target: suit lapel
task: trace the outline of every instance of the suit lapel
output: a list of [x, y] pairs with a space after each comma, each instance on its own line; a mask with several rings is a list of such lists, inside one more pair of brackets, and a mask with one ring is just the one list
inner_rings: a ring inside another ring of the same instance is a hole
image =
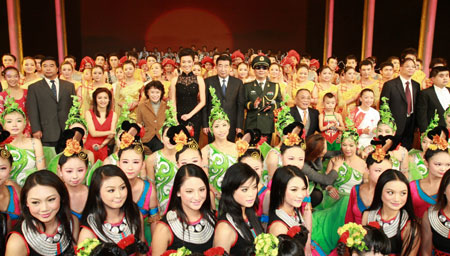
[[[43, 87], [43, 91], [44, 90], [48, 91], [45, 93], [49, 94], [57, 103], [57, 100], [55, 96], [49, 86], [45, 79], [43, 78], [41, 83], [41, 87]], [[60, 90], [61, 92], [61, 87]]]
[[216, 89], [216, 94], [219, 99], [219, 100], [223, 101], [224, 97], [223, 93], [222, 92], [222, 84], [219, 76], [217, 74], [216, 79], [217, 77], [216, 82], [215, 84], [214, 82], [212, 86]]
[[399, 92], [399, 93], [404, 101], [405, 102], [407, 102], [406, 98], [406, 94], [404, 89], [403, 86], [401, 79], [398, 76], [397, 81], [395, 84], [395, 86]]

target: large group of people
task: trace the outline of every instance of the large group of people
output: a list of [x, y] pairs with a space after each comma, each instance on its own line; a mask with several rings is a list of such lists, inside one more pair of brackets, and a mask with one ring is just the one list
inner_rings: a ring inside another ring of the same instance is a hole
[[0, 126], [0, 254], [10, 256], [33, 255], [367, 255], [450, 255], [450, 205], [447, 197], [450, 192], [450, 97], [449, 70], [445, 59], [435, 58], [431, 62], [427, 79], [415, 49], [410, 48], [378, 65], [376, 57], [369, 57], [359, 63], [353, 54], [340, 61], [333, 55], [322, 65], [306, 53], [301, 55], [293, 49], [284, 54], [249, 50], [245, 55], [239, 50], [221, 53], [193, 47], [164, 52], [130, 51], [124, 56], [114, 53], [83, 57], [77, 70], [76, 58], [68, 54], [60, 64], [51, 56], [25, 57], [20, 64], [12, 54], [3, 54], [1, 61]]

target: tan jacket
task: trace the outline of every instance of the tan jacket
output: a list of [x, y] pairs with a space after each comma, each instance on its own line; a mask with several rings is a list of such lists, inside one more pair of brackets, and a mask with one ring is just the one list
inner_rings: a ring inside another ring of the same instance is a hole
[[145, 129], [145, 134], [141, 141], [145, 143], [150, 141], [155, 135], [161, 140], [159, 132], [164, 123], [165, 119], [165, 111], [167, 106], [165, 101], [161, 101], [160, 107], [157, 114], [155, 114], [150, 100], [148, 99], [139, 103], [137, 110], [137, 122], [143, 125]]

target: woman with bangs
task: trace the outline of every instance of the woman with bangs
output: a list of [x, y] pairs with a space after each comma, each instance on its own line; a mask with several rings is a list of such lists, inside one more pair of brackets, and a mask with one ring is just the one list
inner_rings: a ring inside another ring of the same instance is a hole
[[389, 169], [380, 175], [376, 186], [372, 204], [363, 214], [362, 221], [362, 225], [366, 225], [372, 222], [377, 222], [390, 241], [390, 255], [397, 255], [402, 256], [417, 255], [421, 241], [420, 229], [415, 216], [409, 184], [407, 178], [400, 172], [393, 169]]
[[36, 62], [34, 58], [27, 56], [29, 57], [24, 57], [22, 61], [23, 79], [21, 79], [20, 83], [20, 87], [23, 89], [28, 89], [28, 86], [42, 79], [42, 78], [36, 71]]
[[157, 223], [154, 234], [157, 239], [152, 242], [152, 254], [158, 256], [167, 250], [175, 249], [185, 247], [194, 253], [202, 253], [212, 247], [214, 235], [214, 228], [216, 220], [215, 216], [211, 208], [211, 203], [208, 179], [205, 173], [199, 166], [192, 164], [188, 164], [180, 167], [174, 179], [174, 184], [167, 213], [161, 221]]
[[222, 247], [228, 253], [232, 255], [244, 255], [253, 245], [254, 240], [259, 234], [263, 233], [263, 229], [256, 214], [255, 209], [258, 205], [257, 193], [259, 180], [258, 174], [252, 168], [246, 164], [238, 163], [231, 166], [226, 173], [222, 185], [222, 196], [219, 205], [219, 220], [216, 225], [213, 247]]

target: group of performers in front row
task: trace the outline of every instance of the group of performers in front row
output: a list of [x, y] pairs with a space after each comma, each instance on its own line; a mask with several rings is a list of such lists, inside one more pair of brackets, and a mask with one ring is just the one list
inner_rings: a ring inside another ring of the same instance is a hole
[[[0, 220], [2, 224], [0, 247], [5, 255], [224, 255], [416, 255], [450, 255], [450, 205], [446, 195], [450, 192], [450, 174], [449, 133], [446, 128], [438, 126], [438, 117], [434, 117], [422, 139], [422, 150], [412, 154], [408, 161], [408, 153], [395, 139], [396, 124], [387, 105], [382, 105], [375, 139], [363, 150], [358, 150], [359, 136], [352, 122], [348, 118], [341, 140], [342, 154], [326, 160], [327, 146], [325, 138], [318, 133], [305, 137], [302, 124], [295, 121], [284, 101], [275, 125], [282, 142], [276, 147], [270, 148], [257, 129], [245, 131], [234, 144], [226, 140], [230, 126], [228, 117], [221, 107], [214, 90], [210, 89], [213, 107], [209, 119], [209, 125], [215, 141], [200, 150], [189, 129], [176, 123], [176, 114], [170, 102], [166, 115], [166, 120], [160, 132], [164, 148], [145, 157], [145, 148], [140, 140], [142, 129], [138, 124], [126, 120], [126, 108], [119, 120], [120, 132], [116, 142], [118, 150], [103, 162], [92, 163], [92, 153], [82, 147], [87, 127], [76, 109], [72, 110], [62, 141], [63, 151], [52, 160], [47, 170], [37, 171], [23, 168], [17, 173], [10, 172], [19, 164], [26, 166], [28, 154], [12, 146], [10, 132], [2, 128], [0, 132]], [[2, 114], [2, 126], [13, 114], [14, 134], [22, 133], [26, 123], [24, 112], [12, 101], [8, 101]], [[20, 179], [25, 181], [21, 188], [16, 182]], [[409, 169], [400, 167], [409, 161]]]

